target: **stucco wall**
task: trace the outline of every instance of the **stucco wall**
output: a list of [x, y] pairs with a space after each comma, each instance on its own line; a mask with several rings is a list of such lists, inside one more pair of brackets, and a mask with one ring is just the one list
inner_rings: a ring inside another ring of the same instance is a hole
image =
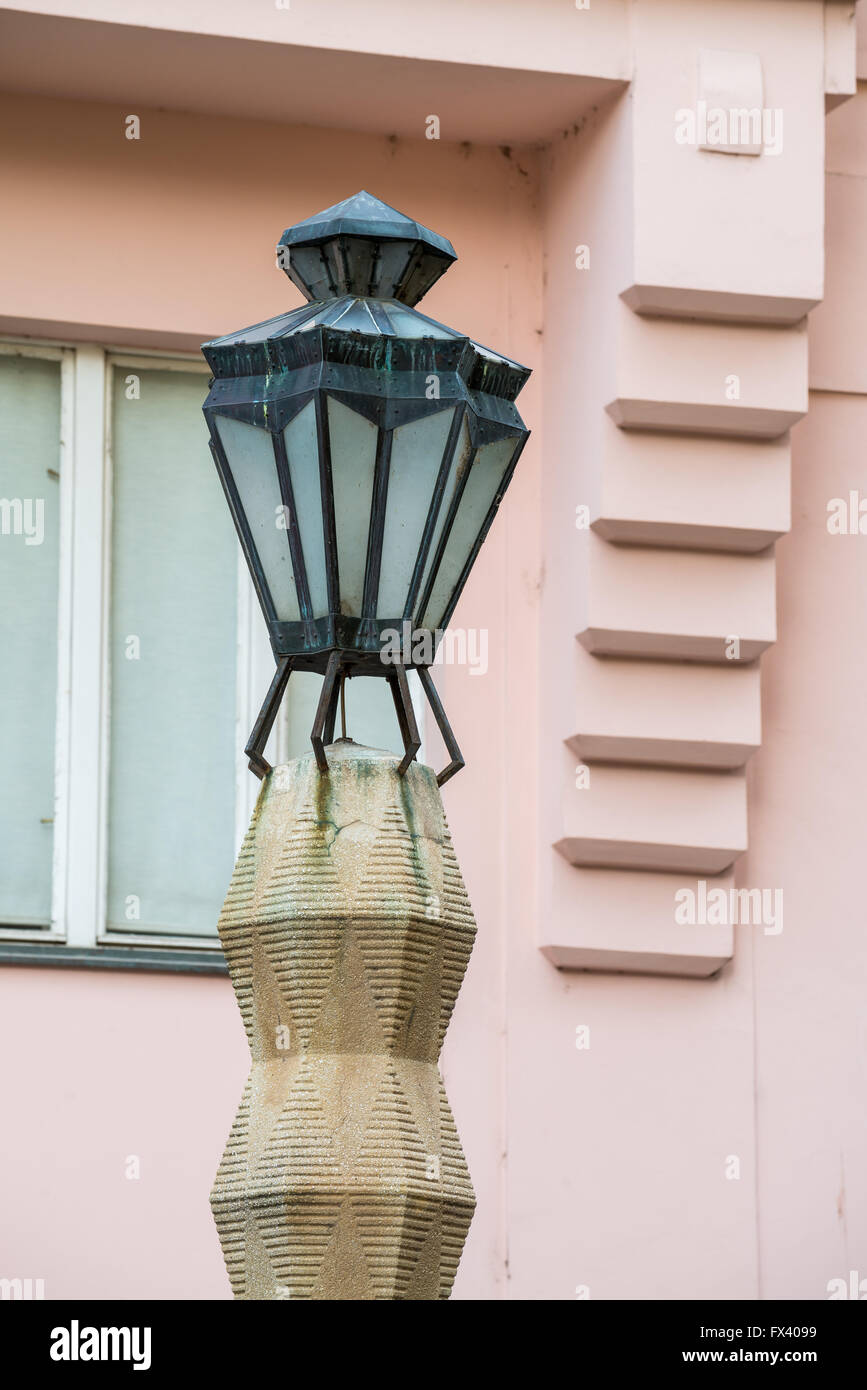
[[[16, 213], [4, 226], [4, 330], [154, 347], [183, 348], [294, 306], [302, 297], [274, 265], [273, 246], [284, 227], [364, 187], [451, 238], [460, 260], [424, 301], [423, 310], [536, 368], [541, 354], [541, 266], [537, 158], [534, 153], [140, 110], [142, 141], [125, 140], [122, 108], [0, 97], [0, 120], [20, 134], [0, 173]], [[15, 1274], [45, 1278], [48, 1297], [220, 1297], [229, 1291], [206, 1199], [246, 1075], [247, 1047], [229, 983], [215, 979], [16, 967], [0, 969], [0, 1015], [5, 1057], [2, 1110], [17, 1144], [2, 1146], [0, 1181], [16, 1198], [4, 1211], [1, 1264]], [[459, 624], [489, 629], [488, 674], [443, 669], [439, 686], [470, 763], [445, 792], [446, 808], [479, 925], [479, 938], [442, 1061], [446, 1084], [479, 1196], [479, 1209], [459, 1278], [463, 1297], [493, 1296], [503, 1285], [504, 1050], [505, 946], [507, 930], [528, 932], [533, 916], [533, 856], [525, 832], [533, 817], [535, 651], [534, 602], [538, 581], [539, 388], [534, 379], [521, 399], [535, 430], [506, 503], [463, 597]], [[125, 1179], [125, 1158], [141, 1155], [141, 1179]], [[440, 767], [446, 758], [431, 736], [431, 756]]]
[[751, 765], [751, 845], [741, 872], [751, 880], [784, 889], [785, 929], [778, 937], [756, 937], [754, 962], [758, 1225], [763, 1297], [823, 1297], [828, 1280], [867, 1270], [867, 1204], [861, 1175], [867, 1171], [865, 969], [863, 863], [865, 778], [863, 605], [867, 567], [863, 535], [829, 533], [829, 501], [867, 495], [867, 466], [862, 443], [867, 422], [864, 255], [852, 256], [867, 236], [867, 84], [860, 82], [857, 96], [830, 114], [826, 127], [826, 276], [824, 300], [810, 318], [810, 411], [793, 433], [792, 534], [778, 546], [779, 641], [763, 662], [764, 744]]

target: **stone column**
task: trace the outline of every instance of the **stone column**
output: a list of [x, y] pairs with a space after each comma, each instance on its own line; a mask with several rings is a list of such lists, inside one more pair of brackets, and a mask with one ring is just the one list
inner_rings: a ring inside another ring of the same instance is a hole
[[252, 1068], [210, 1198], [235, 1298], [448, 1299], [474, 1208], [472, 1185], [436, 1062], [471, 951], [476, 928], [432, 771], [415, 763], [399, 778], [396, 756], [341, 740], [328, 749], [329, 773], [321, 776], [311, 753], [267, 775], [236, 865], [218, 928], [252, 1052]]

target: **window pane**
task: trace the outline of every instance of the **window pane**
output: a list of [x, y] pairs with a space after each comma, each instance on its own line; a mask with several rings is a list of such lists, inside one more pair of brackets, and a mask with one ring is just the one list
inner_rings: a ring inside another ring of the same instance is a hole
[[0, 355], [0, 654], [0, 761], [3, 791], [0, 800], [0, 924], [50, 925], [52, 880], [59, 536], [60, 363]]
[[113, 376], [113, 481], [110, 642], [111, 690], [108, 924], [114, 930], [212, 934], [233, 867], [234, 801], [237, 540], [209, 451], [201, 407], [207, 389], [205, 376], [178, 371], [138, 371], [140, 398], [127, 399], [129, 369], [115, 368]]

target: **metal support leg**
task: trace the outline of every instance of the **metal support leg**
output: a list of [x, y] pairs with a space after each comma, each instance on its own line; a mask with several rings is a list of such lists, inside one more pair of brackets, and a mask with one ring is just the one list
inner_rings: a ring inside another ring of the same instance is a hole
[[261, 780], [271, 771], [271, 766], [263, 756], [263, 751], [268, 739], [292, 669], [291, 656], [279, 659], [275, 674], [245, 749], [249, 767]]
[[318, 767], [321, 773], [328, 773], [328, 764], [324, 749], [324, 742], [332, 743], [339, 692], [339, 680], [340, 656], [338, 652], [332, 652], [327, 665], [311, 735], [311, 742]]
[[334, 682], [326, 717], [323, 733], [323, 744], [328, 745], [334, 742], [335, 738], [336, 723], [339, 706], [343, 675], [339, 670]]
[[418, 674], [451, 760], [445, 769], [437, 775], [437, 785], [441, 786], [465, 766], [464, 761], [430, 674], [428, 667], [418, 667]]
[[419, 735], [411, 700], [405, 668], [397, 663], [387, 678], [391, 689], [404, 746], [404, 756], [397, 768], [398, 776], [404, 776], [422, 744]]

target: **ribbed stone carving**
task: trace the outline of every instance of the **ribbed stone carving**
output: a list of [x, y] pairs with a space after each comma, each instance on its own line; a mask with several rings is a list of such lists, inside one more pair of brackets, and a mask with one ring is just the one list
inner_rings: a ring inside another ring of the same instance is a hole
[[471, 951], [476, 928], [432, 771], [415, 763], [399, 778], [396, 757], [344, 741], [328, 748], [329, 773], [320, 775], [312, 754], [272, 770], [266, 779], [237, 862], [218, 927], [252, 1053], [252, 1068], [210, 1198], [234, 1295], [238, 1298], [435, 1299], [449, 1296], [474, 1208], [473, 1188], [436, 1063]]

